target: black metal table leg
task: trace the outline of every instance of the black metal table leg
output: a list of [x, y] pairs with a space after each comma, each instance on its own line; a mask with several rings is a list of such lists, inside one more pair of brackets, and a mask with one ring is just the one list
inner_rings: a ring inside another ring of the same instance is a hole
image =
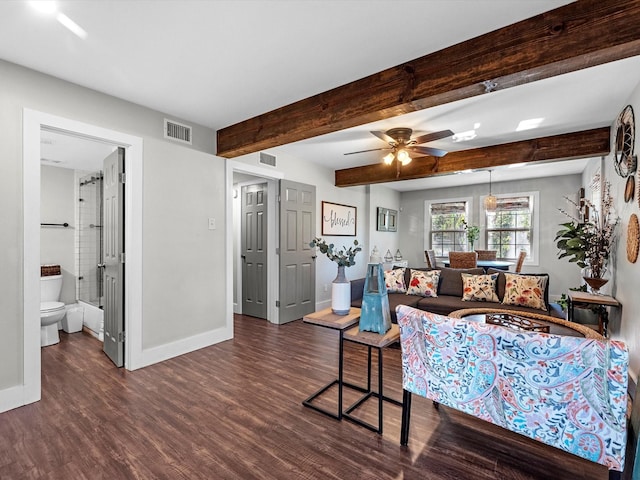
[[[344, 363], [344, 354], [343, 331], [339, 330], [339, 353], [338, 378], [330, 382], [312, 394], [301, 403], [305, 406], [338, 420], [341, 420], [343, 415], [343, 388], [346, 387], [362, 392], [366, 392], [370, 391], [370, 378], [366, 388], [353, 384], [344, 381], [343, 377]], [[335, 413], [312, 403], [315, 399], [335, 385], [338, 385], [338, 398], [337, 413]]]

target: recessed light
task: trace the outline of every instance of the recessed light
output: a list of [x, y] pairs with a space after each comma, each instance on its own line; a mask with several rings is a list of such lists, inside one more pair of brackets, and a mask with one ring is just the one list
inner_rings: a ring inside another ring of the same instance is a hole
[[54, 14], [57, 10], [57, 6], [55, 1], [49, 0], [37, 0], [39, 1], [34, 0], [29, 2], [30, 6], [39, 12], [45, 14]]
[[531, 119], [523, 120], [519, 122], [517, 129], [516, 127], [516, 131], [521, 131], [536, 128], [543, 122], [544, 118], [533, 118]]
[[467, 131], [458, 133], [454, 135], [453, 135], [452, 139], [454, 142], [458, 142], [471, 140], [476, 137], [476, 133], [475, 130], [469, 130]]

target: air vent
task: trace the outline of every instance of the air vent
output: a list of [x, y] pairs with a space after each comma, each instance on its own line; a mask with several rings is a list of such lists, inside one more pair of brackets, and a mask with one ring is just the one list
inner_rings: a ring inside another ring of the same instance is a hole
[[261, 152], [260, 155], [259, 163], [266, 165], [268, 165], [274, 167], [276, 166], [276, 157], [272, 155]]
[[174, 140], [191, 145], [192, 143], [192, 127], [173, 121], [164, 118], [164, 137], [170, 139]]

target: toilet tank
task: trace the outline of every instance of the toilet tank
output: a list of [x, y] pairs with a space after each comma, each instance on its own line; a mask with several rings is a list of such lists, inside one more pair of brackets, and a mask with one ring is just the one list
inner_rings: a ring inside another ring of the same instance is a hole
[[54, 302], [59, 301], [62, 285], [62, 275], [54, 275], [48, 276], [41, 277], [41, 302]]

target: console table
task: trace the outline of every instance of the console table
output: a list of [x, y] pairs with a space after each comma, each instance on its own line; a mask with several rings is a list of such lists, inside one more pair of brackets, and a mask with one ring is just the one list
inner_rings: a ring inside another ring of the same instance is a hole
[[[339, 331], [339, 355], [338, 378], [330, 382], [303, 401], [303, 405], [336, 419], [341, 420], [343, 413], [343, 387], [346, 386], [362, 392], [366, 392], [365, 388], [345, 382], [343, 380], [343, 336], [345, 330], [359, 322], [361, 309], [352, 307], [348, 315], [338, 315], [333, 313], [331, 308], [329, 308], [303, 316], [303, 322]], [[312, 403], [315, 399], [321, 395], [334, 385], [338, 385], [338, 397], [337, 414], [316, 405]]]
[[607, 337], [608, 322], [608, 312], [606, 307], [620, 307], [621, 305], [614, 297], [607, 295], [595, 294], [579, 291], [570, 291], [568, 292], [569, 308], [568, 317], [569, 321], [573, 321], [574, 315], [574, 310], [575, 306], [584, 308], [595, 307], [594, 310], [598, 312], [599, 328], [599, 333], [605, 337]]

